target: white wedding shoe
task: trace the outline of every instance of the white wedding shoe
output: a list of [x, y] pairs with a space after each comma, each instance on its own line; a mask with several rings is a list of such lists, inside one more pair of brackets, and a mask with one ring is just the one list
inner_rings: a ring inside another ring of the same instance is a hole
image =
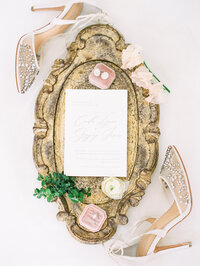
[[86, 15], [79, 16], [82, 10], [83, 4], [88, 2], [74, 1], [65, 2], [68, 4], [53, 5], [45, 6], [35, 6], [31, 8], [32, 11], [45, 10], [43, 11], [50, 10], [61, 11], [60, 15], [52, 20], [49, 24], [39, 29], [25, 35], [21, 37], [18, 43], [16, 51], [15, 66], [15, 72], [17, 88], [18, 92], [25, 93], [32, 84], [36, 76], [39, 72], [40, 68], [39, 63], [39, 57], [37, 53], [39, 49], [42, 45], [53, 37], [67, 30], [73, 23], [72, 32], [77, 26], [79, 29], [80, 25], [85, 25], [90, 21], [96, 17], [107, 16], [100, 8], [98, 13], [93, 13]]
[[[192, 208], [192, 198], [190, 186], [186, 170], [182, 160], [175, 146], [169, 146], [167, 150], [164, 162], [160, 173], [160, 177], [166, 188], [170, 189], [170, 191], [173, 197], [174, 201], [171, 207], [158, 219], [152, 218], [147, 218], [131, 226], [127, 231], [122, 233], [119, 237], [111, 241], [111, 242], [106, 248], [110, 256], [120, 265], [139, 265], [151, 260], [155, 257], [172, 251], [179, 250], [184, 248], [191, 247], [191, 242], [187, 242], [173, 245], [163, 246], [158, 246], [159, 241], [176, 225], [188, 216]], [[124, 249], [137, 244], [137, 249], [136, 256], [134, 257], [124, 255]], [[152, 224], [146, 232], [138, 234], [137, 231], [144, 222], [149, 222]]]

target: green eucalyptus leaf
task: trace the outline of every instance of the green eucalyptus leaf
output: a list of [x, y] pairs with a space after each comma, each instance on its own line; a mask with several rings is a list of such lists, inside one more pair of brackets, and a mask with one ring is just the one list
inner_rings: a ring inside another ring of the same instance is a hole
[[83, 201], [83, 196], [84, 196], [83, 192], [80, 192], [79, 197], [81, 204]]
[[85, 195], [87, 193], [85, 189], [83, 187], [80, 191], [84, 193]]
[[64, 187], [67, 188], [71, 186], [70, 183], [64, 183]]
[[60, 195], [58, 192], [55, 192], [54, 196], [57, 197]]
[[46, 195], [50, 195], [51, 193], [51, 191], [48, 187], [45, 192], [46, 192]]
[[44, 186], [45, 186], [46, 183], [45, 180], [42, 180], [41, 185]]
[[71, 179], [69, 177], [64, 175], [63, 178], [65, 181], [69, 181]]
[[53, 197], [54, 196], [50, 195], [47, 197], [47, 201], [50, 202], [52, 201]]
[[80, 201], [76, 198], [73, 197], [69, 199], [71, 200], [71, 201], [75, 203], [78, 203]]
[[37, 179], [40, 181], [43, 180], [44, 177], [40, 174]]
[[69, 181], [70, 186], [73, 188], [75, 185], [76, 184], [72, 181]]
[[56, 179], [57, 177], [57, 173], [55, 172], [53, 172], [53, 175]]
[[72, 193], [76, 196], [74, 197], [79, 197], [79, 192], [77, 188], [73, 188], [75, 189], [72, 189]]
[[44, 177], [41, 175], [38, 176], [38, 180], [41, 181], [41, 185], [42, 187], [40, 189], [36, 188], [33, 195], [39, 198], [43, 197], [47, 198], [48, 203], [49, 202], [53, 200], [53, 197], [59, 197], [67, 193], [69, 198], [74, 202], [83, 202], [83, 198], [85, 193], [88, 197], [92, 194], [90, 193], [91, 189], [89, 188], [87, 189], [87, 193], [83, 188], [79, 190], [76, 186], [75, 183], [75, 177], [70, 176], [66, 176], [62, 170], [62, 173], [53, 172], [52, 175], [50, 172], [48, 175]]
[[71, 176], [68, 178], [72, 181], [75, 181], [75, 177]]
[[36, 194], [40, 192], [40, 191], [37, 187], [34, 191]]
[[71, 198], [75, 197], [74, 196], [72, 193], [68, 193], [68, 197]]

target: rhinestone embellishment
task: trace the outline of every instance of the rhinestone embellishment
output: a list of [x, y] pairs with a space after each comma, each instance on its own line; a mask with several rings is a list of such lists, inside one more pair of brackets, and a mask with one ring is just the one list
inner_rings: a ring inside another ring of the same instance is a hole
[[20, 44], [19, 50], [18, 65], [18, 73], [19, 77], [22, 82], [21, 89], [21, 93], [25, 93], [29, 87], [30, 87], [34, 80], [36, 75], [38, 74], [38, 70], [35, 63], [35, 59], [34, 54], [30, 45], [26, 44]]
[[165, 187], [168, 187], [168, 183], [171, 189], [174, 193], [182, 211], [184, 211], [184, 210], [190, 202], [190, 196], [187, 189], [187, 185], [185, 177], [185, 173], [182, 168], [182, 166], [177, 157], [177, 155], [173, 149], [172, 146], [169, 146], [166, 153], [164, 162], [161, 169], [161, 175], [164, 179]]

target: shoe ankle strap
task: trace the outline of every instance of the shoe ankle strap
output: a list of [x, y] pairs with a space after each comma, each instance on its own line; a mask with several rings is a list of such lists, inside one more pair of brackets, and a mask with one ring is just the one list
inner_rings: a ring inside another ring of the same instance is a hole
[[[148, 217], [144, 217], [142, 220], [138, 221], [134, 224], [131, 226], [117, 237], [110, 242], [108, 247], [106, 249], [106, 245], [104, 246], [109, 254], [115, 254], [120, 251], [123, 256], [123, 249], [127, 247], [131, 246], [137, 243], [140, 238], [145, 234], [143, 233], [138, 234], [140, 235], [135, 235], [136, 231], [144, 222], [148, 222], [152, 224], [156, 219], [157, 218]], [[125, 240], [123, 236], [127, 236]]]
[[56, 18], [52, 20], [51, 23], [53, 25], [66, 25], [73, 24], [77, 22], [77, 20], [69, 20]]
[[80, 22], [85, 22], [85, 21], [94, 19], [96, 17], [101, 16], [107, 19], [107, 14], [103, 12], [100, 11], [100, 12], [85, 15], [81, 15], [79, 16], [74, 20], [69, 20], [61, 18], [57, 17], [59, 18], [54, 18], [51, 22], [52, 25], [67, 25], [74, 24]]

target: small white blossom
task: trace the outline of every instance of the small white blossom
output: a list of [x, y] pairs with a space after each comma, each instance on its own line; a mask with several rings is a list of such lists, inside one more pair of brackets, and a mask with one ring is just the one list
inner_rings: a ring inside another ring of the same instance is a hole
[[122, 52], [122, 68], [125, 69], [131, 69], [140, 64], [143, 63], [143, 59], [141, 54], [142, 48], [136, 44], [132, 45], [130, 45], [125, 49]]
[[126, 189], [126, 182], [119, 179], [120, 178], [112, 177], [107, 177], [109, 178], [105, 178], [103, 182], [101, 184], [102, 191], [110, 198], [115, 199], [120, 199], [122, 198], [124, 193]]
[[145, 89], [149, 89], [149, 88], [152, 84], [153, 75], [149, 71], [145, 66], [141, 66], [139, 67], [133, 72], [132, 72], [131, 76], [132, 82], [136, 84], [136, 85]]
[[165, 92], [164, 87], [163, 89], [163, 84], [159, 82], [155, 84], [152, 84], [149, 88], [149, 96], [145, 99], [148, 103], [149, 102], [156, 104], [159, 104], [163, 102], [164, 102], [166, 93]]

